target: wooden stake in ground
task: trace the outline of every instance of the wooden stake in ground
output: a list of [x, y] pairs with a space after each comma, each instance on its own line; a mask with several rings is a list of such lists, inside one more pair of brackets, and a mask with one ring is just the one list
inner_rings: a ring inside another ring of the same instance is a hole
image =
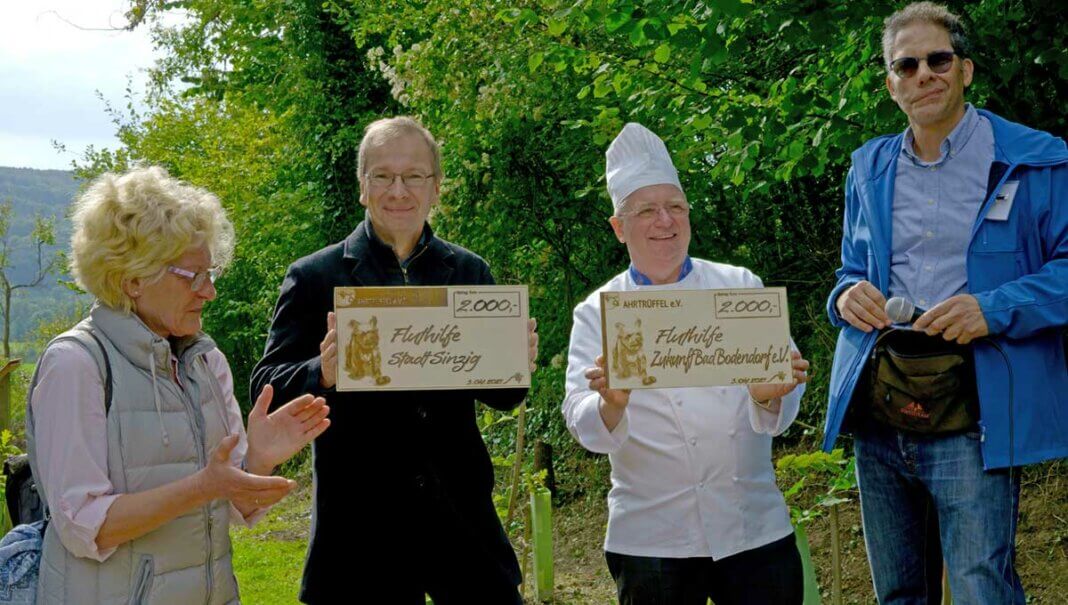
[[21, 363], [21, 359], [11, 359], [4, 364], [0, 369], [0, 428], [8, 428], [10, 415], [11, 381], [14, 372]]
[[516, 447], [513, 464], [509, 502], [505, 522], [505, 531], [508, 531], [508, 527], [512, 521], [518, 496], [522, 471], [523, 459], [525, 444], [525, 399], [520, 405], [518, 409], [516, 441]]
[[519, 559], [521, 570], [521, 583], [519, 587], [520, 596], [525, 596], [525, 589], [527, 585], [528, 571], [528, 547], [531, 541], [531, 534], [530, 507], [524, 507], [523, 522], [523, 534], [520, 547]]
[[832, 555], [832, 605], [842, 605], [841, 570], [839, 530], [839, 504], [833, 504], [830, 509], [830, 528]]

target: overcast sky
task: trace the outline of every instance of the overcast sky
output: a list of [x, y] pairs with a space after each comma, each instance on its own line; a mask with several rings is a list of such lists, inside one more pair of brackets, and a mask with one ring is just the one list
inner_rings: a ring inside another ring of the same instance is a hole
[[[123, 15], [128, 5], [128, 0], [0, 0], [0, 166], [69, 169], [72, 161], [87, 146], [116, 148], [115, 129], [105, 112], [104, 104], [96, 95], [97, 90], [116, 107], [125, 107], [126, 79], [132, 77], [135, 91], [144, 91], [145, 69], [153, 64], [154, 56], [147, 29], [142, 27], [134, 31], [93, 31], [89, 29], [121, 28], [125, 23]], [[67, 145], [68, 153], [59, 153], [51, 146], [52, 139]]]

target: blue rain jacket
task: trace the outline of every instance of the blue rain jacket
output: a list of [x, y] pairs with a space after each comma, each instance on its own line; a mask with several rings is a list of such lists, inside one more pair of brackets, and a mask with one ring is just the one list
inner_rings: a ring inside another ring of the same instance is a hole
[[[976, 297], [988, 324], [990, 337], [973, 342], [981, 416], [980, 425], [984, 466], [989, 469], [1024, 464], [1068, 456], [1068, 148], [1063, 140], [979, 110], [992, 124], [995, 142], [995, 158], [991, 170], [989, 192], [977, 216], [967, 251], [968, 291]], [[836, 273], [837, 283], [826, 304], [831, 323], [840, 329], [833, 363], [823, 447], [828, 452], [834, 444], [858, 379], [875, 342], [876, 332], [865, 334], [839, 318], [834, 303], [843, 291], [858, 281], [867, 280], [888, 294], [892, 228], [891, 216], [896, 169], [904, 134], [876, 137], [854, 152], [847, 179], [841, 267]], [[1019, 183], [1006, 221], [987, 217], [999, 192], [1011, 192], [1012, 183]]]

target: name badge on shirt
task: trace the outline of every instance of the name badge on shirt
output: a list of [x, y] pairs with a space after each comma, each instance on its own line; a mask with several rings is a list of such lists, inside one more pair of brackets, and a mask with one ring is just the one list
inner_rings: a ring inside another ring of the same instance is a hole
[[985, 217], [987, 220], [1004, 221], [1008, 219], [1019, 184], [1019, 181], [1006, 181], [996, 196], [992, 206]]

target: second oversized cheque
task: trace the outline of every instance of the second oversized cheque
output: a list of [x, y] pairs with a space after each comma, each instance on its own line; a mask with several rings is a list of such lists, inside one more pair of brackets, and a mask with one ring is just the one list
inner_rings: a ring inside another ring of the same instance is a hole
[[785, 287], [754, 289], [690, 290], [650, 290], [601, 293], [602, 340], [609, 389], [724, 386], [759, 383], [783, 383], [792, 381], [788, 311]]
[[338, 356], [337, 387], [339, 391], [376, 390], [412, 390], [523, 387], [531, 385], [528, 361], [528, 291], [526, 286], [430, 286], [426, 287], [357, 287], [335, 288], [335, 307], [338, 335]]

